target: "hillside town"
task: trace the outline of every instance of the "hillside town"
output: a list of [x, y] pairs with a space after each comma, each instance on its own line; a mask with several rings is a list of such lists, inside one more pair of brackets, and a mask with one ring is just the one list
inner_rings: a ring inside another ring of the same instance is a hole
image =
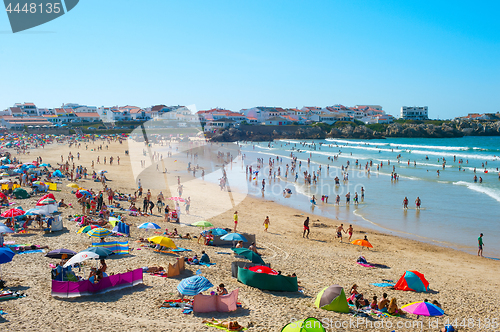
[[[310, 125], [316, 123], [322, 123], [330, 125], [340, 121], [354, 122], [358, 121], [365, 124], [391, 124], [396, 119], [391, 115], [386, 113], [381, 105], [357, 105], [350, 107], [339, 104], [325, 107], [307, 106], [299, 108], [265, 107], [261, 106], [241, 110], [237, 112], [222, 108], [214, 108], [207, 110], [193, 111], [187, 106], [176, 106], [156, 105], [144, 108], [128, 105], [124, 106], [102, 107], [90, 106], [73, 103], [67, 103], [58, 108], [44, 108], [38, 107], [33, 103], [26, 102], [16, 104], [0, 112], [0, 125], [6, 129], [22, 130], [28, 128], [53, 128], [80, 125], [102, 124], [103, 127], [94, 127], [94, 129], [119, 128], [115, 127], [115, 123], [140, 123], [151, 120], [158, 121], [159, 125], [168, 121], [168, 125], [179, 127], [190, 127], [202, 125], [206, 132], [214, 132], [233, 127], [237, 127], [241, 124], [250, 125], [282, 126], [289, 125]], [[427, 106], [413, 107], [401, 106], [399, 119], [408, 120], [429, 120]], [[458, 117], [454, 120], [499, 120], [500, 116], [498, 112], [494, 114], [481, 114], [473, 113], [463, 117]], [[120, 129], [129, 129], [124, 127]]]

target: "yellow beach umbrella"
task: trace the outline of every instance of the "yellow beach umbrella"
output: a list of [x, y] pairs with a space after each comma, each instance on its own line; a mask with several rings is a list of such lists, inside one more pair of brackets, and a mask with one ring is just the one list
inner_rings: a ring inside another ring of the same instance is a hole
[[165, 247], [173, 248], [173, 249], [177, 248], [173, 241], [170, 238], [161, 236], [154, 236], [149, 238], [148, 237], [148, 241], [158, 244]]
[[68, 187], [77, 189], [78, 187], [79, 189], [79, 185], [75, 183], [71, 183], [66, 186]]

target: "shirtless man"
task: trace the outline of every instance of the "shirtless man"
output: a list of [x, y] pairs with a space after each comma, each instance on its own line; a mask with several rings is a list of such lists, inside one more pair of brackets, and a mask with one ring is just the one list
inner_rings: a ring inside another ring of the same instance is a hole
[[381, 310], [381, 312], [384, 308], [387, 309], [389, 302], [389, 300], [387, 298], [387, 294], [385, 293], [383, 293], [383, 296], [381, 300], [379, 301], [378, 306], [379, 310]]
[[337, 233], [336, 238], [340, 238], [340, 242], [342, 242], [342, 234], [343, 230], [345, 232], [343, 228], [343, 224], [341, 224], [337, 229]]
[[266, 216], [266, 219], [265, 219], [263, 224], [265, 228], [265, 232], [269, 231], [268, 230], [269, 224], [270, 226], [270, 221], [268, 216]]

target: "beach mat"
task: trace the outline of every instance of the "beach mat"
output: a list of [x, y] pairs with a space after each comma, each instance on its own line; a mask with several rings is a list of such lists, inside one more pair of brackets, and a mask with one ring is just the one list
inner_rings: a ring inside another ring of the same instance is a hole
[[383, 282], [385, 283], [370, 283], [370, 285], [373, 285], [377, 287], [393, 287], [396, 285], [392, 283], [387, 283]]
[[18, 255], [24, 254], [35, 253], [43, 253], [46, 251], [43, 249], [38, 249], [36, 250], [28, 250], [17, 252]]

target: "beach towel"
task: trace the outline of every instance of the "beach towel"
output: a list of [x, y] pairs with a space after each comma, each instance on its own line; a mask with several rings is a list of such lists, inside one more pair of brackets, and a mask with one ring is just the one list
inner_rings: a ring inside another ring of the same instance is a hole
[[365, 267], [375, 268], [375, 266], [368, 263], [364, 264], [366, 263], [363, 263], [357, 262], [357, 264], [362, 266]]
[[129, 254], [129, 248], [128, 241], [121, 242], [115, 241], [111, 242], [106, 242], [92, 243], [93, 248], [94, 247], [103, 247], [110, 250], [115, 254], [121, 255], [122, 254]]
[[382, 283], [372, 283], [369, 285], [373, 285], [377, 287], [393, 287], [396, 285], [393, 283], [388, 283], [384, 282]]
[[[236, 330], [230, 330], [227, 328], [214, 325], [210, 323], [205, 323], [206, 326], [215, 327], [215, 328], [227, 331], [238, 331]], [[244, 329], [240, 330], [241, 331], [247, 330], [247, 328], [242, 328]]]
[[20, 251], [16, 253], [19, 255], [23, 254], [36, 253], [43, 253], [46, 251], [42, 249], [38, 249], [36, 250], [30, 250]]
[[179, 247], [175, 248], [177, 249], [172, 249], [173, 252], [181, 252], [188, 251], [192, 251], [191, 249], [187, 249]]
[[216, 263], [210, 263], [200, 262], [199, 265], [201, 265], [209, 267], [213, 265], [216, 265]]

